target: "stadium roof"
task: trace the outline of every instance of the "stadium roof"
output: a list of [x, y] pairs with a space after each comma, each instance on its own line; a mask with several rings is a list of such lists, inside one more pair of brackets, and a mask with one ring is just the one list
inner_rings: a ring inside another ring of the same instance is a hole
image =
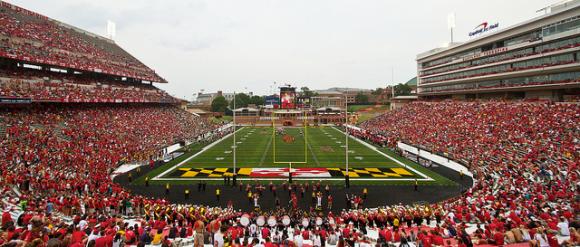
[[544, 9], [551, 11], [542, 15], [520, 23], [503, 28], [497, 31], [487, 33], [472, 39], [467, 42], [452, 43], [445, 47], [440, 47], [421, 53], [416, 56], [416, 60], [421, 60], [446, 52], [457, 53], [471, 48], [473, 44], [490, 42], [495, 40], [498, 38], [520, 29], [548, 18], [554, 16], [567, 12], [577, 11], [580, 7], [580, 0], [566, 0], [550, 6]]
[[47, 65], [63, 68], [130, 78], [162, 83], [168, 83], [151, 69], [109, 39], [61, 22], [0, 0], [0, 20], [2, 20], [2, 28], [0, 28], [0, 38], [7, 41], [0, 48], [0, 57], [17, 60], [32, 64]]
[[411, 86], [417, 86], [417, 77], [413, 77], [415, 78], [411, 78], [408, 82], [407, 80], [406, 85]]

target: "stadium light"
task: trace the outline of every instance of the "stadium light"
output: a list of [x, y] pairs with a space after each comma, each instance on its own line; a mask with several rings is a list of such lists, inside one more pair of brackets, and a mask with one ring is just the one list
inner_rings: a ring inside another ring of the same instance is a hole
[[449, 14], [447, 20], [448, 25], [448, 29], [450, 29], [450, 36], [451, 38], [450, 43], [453, 43], [453, 30], [456, 26], [455, 19], [455, 13], [453, 12]]
[[107, 37], [112, 40], [114, 40], [116, 35], [116, 23], [115, 23], [110, 20], [108, 20], [107, 23]]

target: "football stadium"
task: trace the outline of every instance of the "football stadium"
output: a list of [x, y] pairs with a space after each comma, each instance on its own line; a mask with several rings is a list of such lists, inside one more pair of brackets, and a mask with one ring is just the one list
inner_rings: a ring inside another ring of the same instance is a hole
[[304, 247], [373, 247], [489, 246], [538, 247], [580, 246], [580, 0], [475, 1], [481, 8], [455, 1], [427, 1], [419, 5], [403, 1], [334, 2], [276, 1], [266, 3], [254, 0], [235, 2], [195, 0], [187, 1], [0, 1], [0, 170], [1, 206], [0, 247], [121, 247], [125, 246]]

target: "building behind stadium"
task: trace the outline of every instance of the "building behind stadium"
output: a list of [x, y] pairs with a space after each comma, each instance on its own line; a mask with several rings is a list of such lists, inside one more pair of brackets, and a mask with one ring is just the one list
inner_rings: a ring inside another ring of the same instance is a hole
[[535, 99], [566, 100], [577, 98], [580, 93], [580, 0], [574, 0], [546, 8], [546, 14], [499, 31], [489, 32], [497, 27], [497, 23], [483, 23], [469, 34], [475, 38], [463, 43], [452, 43], [449, 47], [436, 49], [417, 55], [418, 83], [418, 97], [425, 99], [449, 98], [458, 99], [506, 98], [515, 99]]

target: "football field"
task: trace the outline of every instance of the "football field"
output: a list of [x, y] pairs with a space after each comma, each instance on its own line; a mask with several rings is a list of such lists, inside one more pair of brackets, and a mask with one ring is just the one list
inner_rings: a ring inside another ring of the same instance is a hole
[[[344, 132], [334, 127], [287, 127], [283, 128], [261, 127], [241, 127], [235, 132], [236, 155], [235, 153], [236, 167], [234, 171], [234, 135], [230, 134], [190, 155], [181, 159], [153, 177], [152, 181], [209, 180], [223, 180], [223, 176], [232, 176], [235, 170], [239, 180], [287, 180], [291, 170], [293, 179], [302, 180], [343, 180], [346, 173], [346, 137]], [[436, 180], [425, 168], [402, 161], [402, 157], [395, 157], [363, 141], [350, 137], [348, 143], [349, 176], [351, 180], [372, 181], [413, 181], [432, 182]]]

